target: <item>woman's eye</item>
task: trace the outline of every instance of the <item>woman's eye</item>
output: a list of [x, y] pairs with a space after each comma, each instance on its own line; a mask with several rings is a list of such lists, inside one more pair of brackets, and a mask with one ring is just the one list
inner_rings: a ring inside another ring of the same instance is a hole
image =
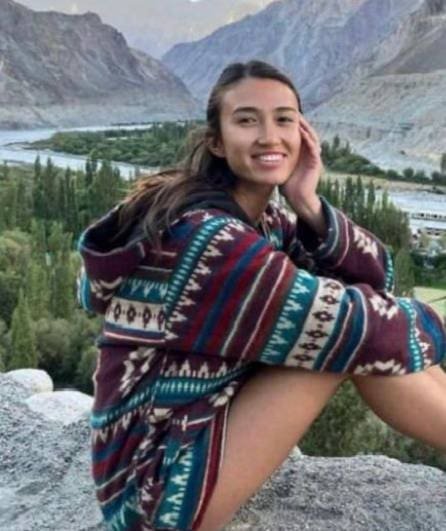
[[250, 124], [255, 123], [256, 119], [253, 117], [240, 117], [237, 123], [242, 124]]
[[291, 117], [287, 116], [281, 116], [279, 117], [278, 118], [278, 122], [281, 123], [293, 123], [294, 121], [295, 120]]

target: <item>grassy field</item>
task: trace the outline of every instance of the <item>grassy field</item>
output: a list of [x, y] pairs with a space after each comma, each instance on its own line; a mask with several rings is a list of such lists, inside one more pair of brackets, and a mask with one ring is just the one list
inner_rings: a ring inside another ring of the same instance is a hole
[[446, 316], [446, 298], [442, 300], [435, 302], [430, 302], [442, 297], [446, 297], [446, 289], [442, 289], [426, 287], [415, 287], [415, 297], [424, 302], [428, 303], [438, 311], [442, 316]]

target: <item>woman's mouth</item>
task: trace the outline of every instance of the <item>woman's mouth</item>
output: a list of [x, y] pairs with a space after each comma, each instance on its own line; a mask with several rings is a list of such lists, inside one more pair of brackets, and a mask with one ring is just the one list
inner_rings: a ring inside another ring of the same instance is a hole
[[266, 167], [275, 167], [279, 165], [283, 160], [286, 156], [280, 153], [272, 153], [270, 154], [266, 154], [256, 155], [253, 157], [255, 161]]

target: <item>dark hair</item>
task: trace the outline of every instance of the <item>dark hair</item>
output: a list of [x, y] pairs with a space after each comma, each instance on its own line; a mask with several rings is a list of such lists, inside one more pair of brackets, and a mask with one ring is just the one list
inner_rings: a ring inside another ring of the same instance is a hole
[[208, 144], [221, 135], [220, 116], [222, 98], [228, 89], [242, 80], [249, 78], [271, 79], [279, 81], [288, 86], [296, 96], [299, 110], [302, 112], [300, 97], [291, 79], [270, 64], [255, 59], [246, 63], [231, 63], [223, 70], [210, 93], [206, 113], [206, 125], [192, 131], [189, 135], [186, 147], [186, 154], [183, 160], [177, 167], [164, 170], [154, 175], [149, 175], [139, 180], [126, 198], [120, 212], [120, 220], [123, 231], [137, 221], [142, 222], [145, 234], [154, 247], [159, 250], [162, 232], [169, 227], [184, 205], [189, 195], [199, 191], [229, 190], [233, 188], [237, 178], [229, 168], [225, 159], [213, 155]]

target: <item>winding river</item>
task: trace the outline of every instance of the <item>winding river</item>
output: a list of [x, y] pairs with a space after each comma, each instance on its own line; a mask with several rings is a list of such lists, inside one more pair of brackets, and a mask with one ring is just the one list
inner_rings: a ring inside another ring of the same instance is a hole
[[[22, 130], [18, 131], [0, 130], [0, 164], [5, 161], [9, 164], [33, 163], [39, 154], [43, 164], [49, 156], [55, 165], [64, 168], [68, 167], [73, 170], [85, 170], [86, 157], [69, 154], [54, 152], [50, 150], [43, 150], [25, 149], [25, 144], [34, 141], [47, 139], [57, 132], [74, 131], [99, 131], [109, 129], [111, 127], [84, 127], [86, 128]], [[126, 163], [116, 162], [113, 165], [119, 168], [122, 176], [127, 177], [133, 177], [135, 174], [135, 166]], [[143, 126], [123, 126], [115, 129], [148, 129], [147, 125]]]

